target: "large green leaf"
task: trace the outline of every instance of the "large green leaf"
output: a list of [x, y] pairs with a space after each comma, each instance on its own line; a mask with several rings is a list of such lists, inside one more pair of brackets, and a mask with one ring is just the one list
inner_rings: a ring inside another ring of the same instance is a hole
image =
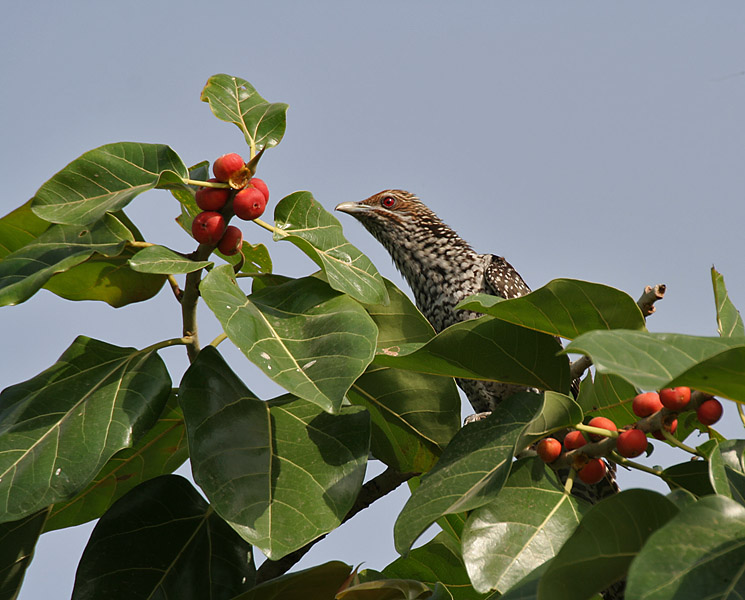
[[285, 131], [288, 105], [283, 103], [268, 103], [250, 83], [243, 79], [225, 74], [211, 76], [201, 93], [201, 100], [208, 102], [214, 115], [221, 120], [234, 123], [242, 132], [253, 154], [267, 147], [276, 146], [281, 140]]
[[745, 327], [741, 316], [729, 297], [725, 284], [723, 276], [712, 266], [711, 271], [712, 281], [714, 292], [718, 331], [720, 336], [725, 337], [741, 337], [745, 336]]
[[551, 559], [576, 528], [586, 507], [565, 491], [555, 475], [537, 458], [519, 460], [512, 468], [509, 478], [495, 500], [471, 513], [463, 533], [463, 557], [474, 587], [482, 593], [494, 589], [504, 593], [546, 561]]
[[31, 199], [0, 219], [0, 259], [17, 250], [36, 239], [49, 227], [50, 223], [36, 216], [31, 209]]
[[233, 600], [320, 600], [333, 599], [336, 593], [345, 582], [353, 567], [339, 561], [332, 561], [314, 567], [289, 573], [262, 583], [234, 598]]
[[251, 547], [220, 518], [186, 479], [173, 475], [165, 475], [142, 483], [118, 500], [96, 525], [78, 566], [72, 598], [76, 600], [131, 600], [135, 598], [172, 598], [182, 600], [228, 600], [251, 586], [255, 576]]
[[269, 402], [258, 400], [231, 370], [215, 349], [208, 346], [200, 353], [183, 378], [180, 393], [188, 433], [191, 462], [195, 480], [200, 485], [218, 513], [229, 522], [243, 537], [256, 545], [271, 559], [277, 559], [338, 526], [354, 502], [362, 484], [369, 450], [369, 416], [359, 407], [344, 407], [339, 415], [328, 415], [312, 403], [290, 396], [284, 396]]
[[478, 294], [463, 301], [456, 307], [487, 314], [518, 325], [569, 339], [573, 339], [590, 330], [629, 329], [645, 329], [645, 320], [636, 302], [624, 292], [604, 285], [572, 279], [556, 279], [529, 294], [515, 299], [505, 300], [492, 295]]
[[557, 431], [579, 423], [583, 420], [583, 414], [581, 409], [574, 399], [568, 396], [554, 392], [544, 392], [543, 401], [540, 408], [523, 432], [516, 448], [519, 451], [527, 447], [531, 444]]
[[143, 273], [168, 274], [183, 274], [192, 272], [212, 265], [212, 261], [198, 261], [192, 260], [164, 246], [154, 245], [138, 251], [128, 262], [129, 266], [135, 271]]
[[177, 154], [166, 145], [126, 142], [105, 145], [87, 152], [70, 163], [41, 186], [33, 200], [32, 209], [36, 215], [51, 222], [75, 225], [86, 225], [100, 220], [106, 213], [120, 210], [139, 194], [153, 188], [179, 184], [188, 174], [185, 166]]
[[18, 521], [4, 523], [0, 524], [0, 600], [15, 600], [18, 595], [26, 570], [32, 559], [35, 546], [42, 531], [47, 513], [45, 509]]
[[584, 517], [579, 526], [559, 551], [544, 574], [539, 585], [539, 600], [574, 600], [578, 598], [588, 598], [593, 594], [604, 589], [624, 576], [635, 554], [641, 550], [649, 536], [659, 529], [677, 513], [677, 509], [667, 498], [651, 490], [631, 489], [620, 493], [606, 499], [593, 506]]
[[310, 192], [301, 191], [291, 194], [282, 199], [276, 206], [274, 215], [276, 226], [283, 232], [274, 236], [275, 240], [286, 240], [292, 242], [322, 268], [332, 288], [348, 294], [361, 302], [369, 304], [378, 304], [387, 302], [388, 298], [383, 278], [369, 259], [345, 239], [340, 222], [316, 201]]
[[101, 220], [91, 226], [65, 225], [53, 225], [31, 242], [6, 256], [0, 262], [0, 306], [17, 304], [28, 299], [46, 284], [53, 275], [67, 270], [81, 263], [96, 253], [106, 256], [115, 256], [123, 250], [127, 242], [133, 240], [133, 234], [114, 215], [105, 215]]
[[570, 385], [568, 358], [556, 354], [561, 348], [552, 336], [528, 329], [491, 317], [485, 317], [458, 323], [447, 328], [425, 344], [402, 344], [377, 349], [374, 364], [433, 374], [471, 379], [493, 380], [567, 393]]
[[54, 365], [28, 381], [6, 388], [0, 395], [0, 522], [17, 520], [51, 504], [73, 497], [92, 481], [105, 463], [120, 449], [132, 446], [157, 420], [169, 396], [170, 380], [165, 364], [155, 352], [118, 347], [80, 335]]
[[117, 499], [142, 482], [160, 475], [173, 472], [189, 457], [183, 416], [175, 394], [171, 394], [170, 399], [158, 421], [133, 447], [121, 450], [111, 458], [87, 487], [73, 498], [58, 503], [51, 507], [49, 515], [44, 526], [44, 532], [77, 525], [100, 517]]
[[471, 584], [461, 554], [459, 546], [448, 534], [441, 532], [435, 538], [419, 548], [414, 549], [405, 557], [401, 557], [384, 568], [382, 575], [387, 578], [417, 580], [422, 582], [433, 588], [439, 582], [447, 589], [454, 600], [481, 600], [485, 595], [476, 591]]
[[247, 297], [236, 283], [232, 268], [227, 264], [212, 270], [202, 281], [200, 288], [204, 300], [217, 317], [231, 341], [272, 379], [292, 393], [317, 404], [329, 412], [337, 412], [348, 389], [373, 359], [377, 329], [371, 319], [360, 305], [347, 296], [334, 291], [325, 283], [314, 277], [308, 277], [261, 289]]
[[626, 597], [642, 600], [703, 599], [732, 599], [745, 597], [745, 508], [731, 499], [720, 496], [706, 496], [695, 503], [685, 507], [652, 535], [633, 561], [629, 570]]
[[708, 461], [697, 460], [699, 461], [688, 461], [667, 467], [663, 472], [664, 479], [673, 491], [677, 488], [682, 488], [699, 497], [715, 493], [709, 477], [709, 466]]
[[577, 401], [582, 408], [586, 416], [601, 416], [611, 419], [619, 428], [637, 421], [638, 417], [633, 413], [632, 406], [633, 399], [637, 394], [637, 389], [627, 381], [617, 376], [595, 373], [588, 373], [581, 383], [579, 395]]
[[716, 338], [664, 333], [653, 333], [637, 331], [616, 330], [612, 331], [592, 331], [584, 334], [569, 344], [565, 352], [586, 354], [591, 357], [598, 372], [617, 375], [632, 384], [643, 389], [655, 389], [685, 385], [698, 390], [740, 401], [745, 401], [745, 338]]
[[438, 462], [430, 472], [422, 478], [421, 484], [412, 494], [397, 519], [394, 529], [395, 548], [402, 554], [407, 552], [416, 539], [436, 520], [444, 515], [474, 509], [489, 503], [498, 493], [508, 476], [517, 443], [523, 431], [542, 405], [542, 397], [536, 394], [520, 393], [512, 396], [500, 404], [499, 410], [485, 419], [470, 424], [460, 430], [453, 438]]
[[745, 506], [745, 440], [735, 439], [722, 441], [719, 446], [732, 497], [741, 504]]

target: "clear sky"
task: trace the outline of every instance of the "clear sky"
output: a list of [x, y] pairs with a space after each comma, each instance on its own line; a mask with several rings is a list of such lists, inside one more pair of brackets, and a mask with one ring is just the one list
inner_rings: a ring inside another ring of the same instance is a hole
[[[3, 92], [0, 98], [2, 215], [31, 197], [42, 182], [84, 151], [118, 140], [169, 143], [189, 164], [246, 148], [238, 129], [215, 119], [198, 95], [210, 74], [227, 73], [249, 80], [267, 100], [290, 103], [286, 139], [262, 159], [260, 176], [268, 182], [274, 201], [295, 190], [310, 190], [327, 209], [395, 186], [415, 192], [479, 251], [505, 255], [534, 289], [559, 276], [602, 282], [638, 296], [645, 285], [664, 281], [670, 291], [649, 323], [650, 330], [716, 335], [709, 269], [713, 264], [724, 274], [734, 303], [745, 308], [743, 223], [745, 219], [745, 4], [736, 1], [627, 3], [573, 2], [280, 2], [52, 1], [8, 3], [0, 25]], [[49, 367], [79, 333], [116, 344], [141, 347], [180, 334], [179, 314], [167, 289], [155, 301], [116, 310], [93, 302], [71, 303], [43, 291], [25, 304], [0, 310], [0, 330], [6, 345], [0, 363], [0, 388], [26, 379]], [[406, 494], [401, 491], [354, 520], [311, 552], [301, 567], [336, 558], [380, 569], [394, 558], [390, 516], [402, 506]], [[93, 525], [42, 536], [20, 600], [70, 597], [76, 564]], [[149, 240], [188, 252], [194, 244], [172, 220], [179, 208], [166, 192], [152, 192], [139, 197], [127, 211]], [[266, 231], [244, 224], [246, 239], [269, 243], [278, 273], [305, 275], [315, 267], [289, 244], [273, 243]], [[351, 218], [341, 215], [347, 237], [372, 258], [384, 275], [403, 285], [382, 248]], [[227, 358], [258, 395], [269, 399], [279, 390], [236, 352]], [[176, 383], [187, 366], [183, 348], [163, 351]], [[202, 311], [203, 338], [219, 332], [214, 318]], [[624, 485], [653, 486], [653, 481], [621, 475]], [[731, 409], [724, 431], [742, 438]], [[683, 458], [659, 452], [652, 457], [665, 465]]]

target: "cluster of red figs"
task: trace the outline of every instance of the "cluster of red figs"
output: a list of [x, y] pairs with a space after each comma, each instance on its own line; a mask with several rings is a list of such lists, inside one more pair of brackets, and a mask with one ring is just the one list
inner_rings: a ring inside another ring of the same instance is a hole
[[[665, 408], [672, 413], [678, 413], [689, 409], [691, 398], [691, 389], [683, 386], [638, 394], [633, 400], [632, 409], [635, 415], [641, 418], [650, 417]], [[605, 436], [595, 433], [589, 434], [589, 440], [582, 431], [572, 430], [564, 436], [563, 444], [556, 438], [545, 438], [536, 445], [537, 454], [545, 463], [553, 463], [565, 452], [578, 449], [588, 443], [603, 440]], [[647, 434], [633, 424], [620, 432], [615, 440], [617, 453], [626, 458], [635, 458], [647, 450]], [[574, 462], [578, 476], [585, 484], [596, 484], [605, 477], [607, 469], [605, 460], [598, 457], [581, 456], [579, 460]], [[709, 397], [699, 403], [696, 412], [699, 422], [707, 426], [714, 424], [721, 418], [723, 411], [722, 404], [715, 398]], [[586, 424], [591, 427], [617, 432], [618, 428], [612, 420], [604, 417], [594, 417]], [[672, 434], [677, 430], [677, 419], [674, 414], [662, 421], [664, 428]], [[665, 439], [663, 432], [658, 430], [651, 433], [654, 437], [661, 440]]]
[[235, 255], [242, 247], [242, 231], [237, 227], [227, 224], [226, 219], [222, 212], [228, 202], [232, 191], [236, 190], [232, 202], [232, 212], [240, 219], [249, 221], [259, 218], [265, 210], [269, 196], [268, 188], [263, 180], [252, 176], [241, 156], [235, 153], [230, 153], [219, 157], [213, 164], [214, 178], [208, 180], [212, 183], [228, 183], [230, 187], [202, 187], [197, 191], [195, 199], [198, 206], [202, 211], [194, 219], [192, 225], [192, 234], [197, 242], [216, 246], [223, 255]]

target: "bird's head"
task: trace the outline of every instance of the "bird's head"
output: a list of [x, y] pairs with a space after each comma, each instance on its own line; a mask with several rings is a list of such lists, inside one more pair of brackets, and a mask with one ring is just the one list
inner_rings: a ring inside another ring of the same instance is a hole
[[364, 200], [357, 202], [344, 202], [337, 205], [335, 210], [349, 214], [355, 218], [378, 239], [384, 238], [396, 233], [404, 233], [436, 217], [417, 197], [409, 192], [401, 190], [384, 190]]

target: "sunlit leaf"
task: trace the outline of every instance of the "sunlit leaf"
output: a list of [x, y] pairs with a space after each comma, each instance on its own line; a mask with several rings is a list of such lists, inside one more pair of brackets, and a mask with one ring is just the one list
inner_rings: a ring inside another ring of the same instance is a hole
[[339, 561], [332, 561], [314, 567], [289, 573], [262, 583], [234, 598], [233, 600], [315, 600], [332, 599], [352, 570], [351, 566]]
[[24, 246], [39, 237], [51, 224], [35, 215], [31, 209], [31, 199], [0, 219], [0, 259]]
[[170, 274], [180, 274], [189, 273], [212, 265], [213, 263], [209, 261], [196, 261], [188, 258], [163, 246], [155, 245], [138, 251], [128, 262], [129, 266], [134, 270], [143, 273]]
[[739, 311], [736, 308], [729, 297], [722, 274], [713, 267], [711, 269], [712, 282], [714, 290], [718, 331], [721, 337], [741, 337], [745, 336], [745, 326]]
[[170, 147], [164, 145], [127, 142], [121, 142], [105, 145], [85, 153], [70, 163], [41, 186], [33, 200], [32, 209], [36, 215], [51, 222], [75, 225], [86, 225], [98, 221], [106, 213], [120, 210], [139, 194], [159, 186], [178, 184], [187, 176], [187, 170], [180, 158]]

